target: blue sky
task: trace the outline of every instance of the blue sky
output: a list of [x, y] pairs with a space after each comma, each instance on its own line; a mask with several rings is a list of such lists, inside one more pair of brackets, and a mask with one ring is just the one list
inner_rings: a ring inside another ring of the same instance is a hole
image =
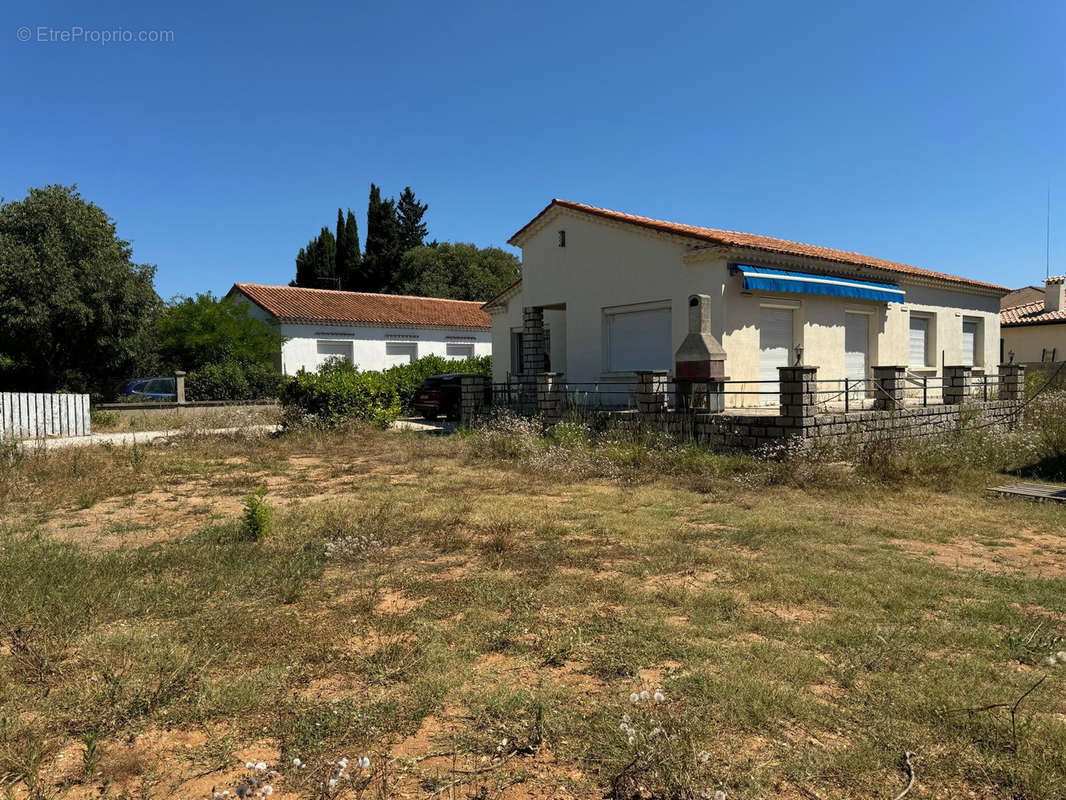
[[[29, 186], [71, 182], [115, 218], [137, 261], [157, 264], [160, 295], [226, 290], [234, 280], [285, 283], [293, 276], [293, 256], [343, 205], [357, 211], [362, 235], [370, 181], [394, 195], [409, 183], [427, 203], [431, 237], [504, 246], [507, 238], [555, 196], [670, 220], [747, 231], [852, 250], [1013, 286], [1043, 280], [1046, 190], [1052, 186], [1052, 270], [1066, 271], [1066, 106], [1064, 102], [1066, 3], [994, 3], [514, 3], [187, 2], [179, 4], [46, 2], [8, 4], [0, 37], [1, 197], [20, 199]], [[70, 30], [171, 30], [170, 43], [41, 42], [39, 29]], [[31, 29], [31, 41], [18, 41], [21, 26]]]

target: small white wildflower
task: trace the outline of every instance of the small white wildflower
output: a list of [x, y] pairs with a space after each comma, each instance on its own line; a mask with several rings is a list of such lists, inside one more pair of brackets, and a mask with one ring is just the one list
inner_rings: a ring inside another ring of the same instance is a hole
[[626, 722], [622, 722], [619, 726], [619, 730], [623, 732], [627, 732], [629, 730], [629, 726]]
[[1050, 666], [1054, 666], [1058, 663], [1054, 656], [1049, 656], [1044, 659], [1045, 665]]
[[622, 718], [622, 721], [628, 724], [630, 722], [630, 718], [628, 714], [623, 714], [621, 720]]
[[726, 793], [721, 790], [717, 790], [714, 795], [714, 800], [726, 800]]
[[701, 750], [697, 756], [698, 762], [702, 764], [706, 763], [710, 758], [710, 753], [705, 750]]
[[274, 790], [271, 785], [265, 785], [262, 790], [264, 796], [268, 796], [272, 795]]
[[254, 769], [255, 765], [253, 762], [247, 762], [245, 765], [246, 769], [250, 770]]
[[641, 691], [639, 696], [640, 700], [647, 701], [650, 697], [650, 693], [646, 690]]
[[255, 764], [254, 767], [256, 771], [266, 771], [268, 765], [264, 762], [260, 761]]
[[628, 745], [633, 746], [635, 742], [635, 737], [632, 735], [630, 735], [627, 740], [628, 744]]
[[653, 696], [653, 700], [657, 703], [661, 703], [665, 701], [665, 697], [661, 690], [656, 690]]
[[297, 757], [298, 758], [293, 758], [292, 763], [293, 766], [298, 768], [302, 765], [301, 759]]
[[338, 782], [336, 778], [331, 778], [328, 782], [328, 786], [331, 790], [332, 789], [336, 787]]
[[1059, 651], [1054, 655], [1060, 663], [1066, 663], [1066, 651]]
[[369, 769], [371, 763], [368, 757], [364, 756], [359, 759], [359, 767], [364, 770]]
[[343, 769], [347, 767], [349, 762], [347, 757], [342, 757], [336, 764]]
[[640, 695], [636, 693], [632, 693], [629, 698], [631, 703], [636, 704], [640, 699]]

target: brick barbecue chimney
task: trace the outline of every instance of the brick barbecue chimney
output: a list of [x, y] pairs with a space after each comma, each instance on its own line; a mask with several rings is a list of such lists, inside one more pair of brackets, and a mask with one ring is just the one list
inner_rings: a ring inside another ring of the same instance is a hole
[[675, 353], [675, 378], [679, 381], [704, 381], [710, 379], [725, 380], [724, 365], [727, 353], [711, 334], [710, 304], [712, 299], [708, 295], [696, 294], [689, 297], [689, 332]]
[[712, 412], [721, 412], [724, 408], [724, 382], [726, 378], [724, 368], [726, 352], [711, 333], [710, 305], [712, 300], [709, 295], [697, 294], [689, 297], [689, 332], [675, 354], [675, 379], [680, 407], [691, 409], [703, 407]]

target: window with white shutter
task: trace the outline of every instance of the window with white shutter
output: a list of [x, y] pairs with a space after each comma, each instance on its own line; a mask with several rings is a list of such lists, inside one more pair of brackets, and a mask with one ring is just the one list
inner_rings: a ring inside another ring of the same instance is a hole
[[962, 365], [969, 366], [981, 365], [980, 353], [980, 321], [976, 319], [964, 319], [962, 326]]
[[924, 367], [930, 365], [930, 341], [929, 337], [930, 317], [924, 316], [918, 316], [912, 313], [910, 317], [909, 352], [909, 361], [911, 366], [919, 366]]
[[631, 310], [604, 310], [605, 332], [605, 367], [608, 372], [629, 372], [639, 370], [668, 369], [672, 367], [673, 354], [671, 330], [671, 310], [668, 305], [663, 307], [643, 307]]

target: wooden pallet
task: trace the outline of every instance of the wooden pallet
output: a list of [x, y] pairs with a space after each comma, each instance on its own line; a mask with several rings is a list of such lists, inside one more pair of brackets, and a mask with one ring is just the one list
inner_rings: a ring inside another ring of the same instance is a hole
[[1035, 500], [1042, 501], [1066, 503], [1066, 487], [1053, 485], [1029, 483], [1017, 483], [996, 487], [990, 487], [989, 491], [1005, 495], [1017, 496]]

